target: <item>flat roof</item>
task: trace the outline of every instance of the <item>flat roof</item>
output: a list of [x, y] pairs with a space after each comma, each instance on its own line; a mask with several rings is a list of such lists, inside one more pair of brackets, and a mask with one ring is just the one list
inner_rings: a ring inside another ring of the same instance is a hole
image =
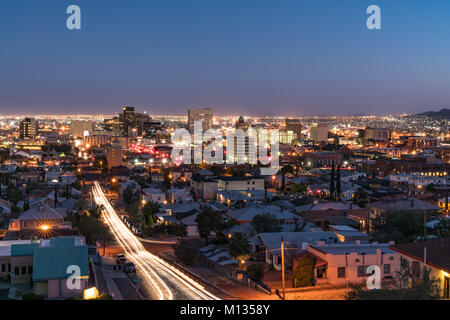
[[16, 245], [31, 244], [31, 240], [12, 240], [10, 241], [0, 241], [0, 257], [11, 256], [11, 249], [12, 245]]

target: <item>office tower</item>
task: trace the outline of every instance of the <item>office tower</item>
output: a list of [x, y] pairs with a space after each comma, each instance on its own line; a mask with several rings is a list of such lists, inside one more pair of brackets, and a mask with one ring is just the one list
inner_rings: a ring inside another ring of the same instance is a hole
[[202, 131], [208, 130], [208, 129], [212, 128], [212, 123], [213, 113], [212, 109], [208, 108], [203, 108], [205, 109], [196, 108], [198, 109], [189, 109], [188, 112], [188, 128], [189, 132], [193, 133], [194, 131], [194, 124], [197, 120], [202, 122]]
[[108, 169], [110, 169], [114, 167], [118, 167], [122, 165], [122, 161], [123, 155], [122, 148], [118, 143], [114, 143], [106, 147], [106, 156], [108, 165]]
[[242, 129], [243, 131], [247, 131], [250, 125], [249, 122], [245, 121], [243, 117], [241, 116], [240, 116], [238, 121], [235, 124], [235, 129]]
[[123, 113], [121, 114], [122, 128], [122, 135], [124, 136], [128, 136], [129, 131], [129, 127], [135, 125], [135, 107], [126, 106], [124, 107], [123, 108]]
[[327, 142], [328, 140], [328, 124], [326, 123], [320, 123], [318, 124], [313, 124], [310, 129], [310, 139], [315, 142]]
[[20, 136], [21, 139], [33, 139], [37, 136], [38, 127], [36, 119], [32, 118], [26, 118], [22, 121], [21, 121], [19, 126]]
[[72, 120], [70, 124], [71, 133], [74, 138], [83, 138], [86, 130], [91, 134], [93, 133], [94, 129], [94, 121], [89, 120], [85, 121], [81, 120]]
[[285, 121], [285, 131], [287, 132], [291, 131], [296, 135], [298, 139], [301, 139], [301, 131], [302, 127], [300, 119], [292, 119], [286, 118]]
[[391, 136], [391, 132], [389, 129], [377, 128], [367, 128], [363, 129], [359, 129], [359, 135], [358, 139], [360, 143], [364, 145], [369, 146], [373, 145], [377, 143], [380, 143], [384, 145], [388, 145], [390, 141]]
[[234, 153], [235, 161], [238, 161], [238, 159], [244, 159], [244, 163], [245, 162], [249, 161], [250, 155], [250, 147], [253, 147], [256, 151], [256, 137], [252, 134], [256, 134], [256, 130], [252, 133], [248, 131], [251, 126], [250, 122], [245, 121], [241, 115], [238, 120], [235, 124], [235, 130], [241, 130], [245, 133], [244, 140], [244, 145], [242, 145], [242, 141], [240, 142], [236, 135], [234, 139]]

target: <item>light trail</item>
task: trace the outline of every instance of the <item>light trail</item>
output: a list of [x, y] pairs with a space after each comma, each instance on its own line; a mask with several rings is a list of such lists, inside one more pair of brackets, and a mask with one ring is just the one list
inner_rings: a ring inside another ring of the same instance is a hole
[[175, 295], [179, 294], [190, 299], [219, 300], [219, 298], [209, 292], [199, 283], [169, 263], [145, 250], [142, 244], [138, 239], [126, 226], [117, 215], [115, 211], [104, 194], [98, 182], [95, 182], [92, 190], [95, 201], [98, 205], [103, 205], [102, 215], [112, 232], [115, 238], [125, 252], [128, 259], [134, 263], [145, 276], [144, 281], [153, 288], [158, 298], [162, 300], [167, 299], [171, 300], [176, 298]]

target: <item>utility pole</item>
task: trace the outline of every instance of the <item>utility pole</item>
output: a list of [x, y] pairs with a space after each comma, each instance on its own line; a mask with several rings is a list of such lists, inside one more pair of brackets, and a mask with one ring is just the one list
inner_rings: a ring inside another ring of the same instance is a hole
[[425, 208], [424, 209], [424, 240], [428, 239], [427, 238], [427, 212]]
[[285, 238], [281, 237], [281, 253], [282, 271], [282, 280], [283, 296], [283, 300], [287, 300], [285, 298], [285, 271], [284, 254], [284, 239]]

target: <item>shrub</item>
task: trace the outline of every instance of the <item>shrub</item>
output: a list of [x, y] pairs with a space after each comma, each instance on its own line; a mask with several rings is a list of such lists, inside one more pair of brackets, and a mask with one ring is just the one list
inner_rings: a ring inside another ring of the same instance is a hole
[[40, 295], [32, 294], [34, 293], [30, 293], [28, 294], [24, 294], [22, 297], [23, 300], [44, 300], [44, 297]]
[[197, 257], [198, 253], [196, 249], [185, 241], [183, 241], [178, 244], [175, 249], [175, 254], [177, 258], [177, 260], [183, 264], [188, 265], [192, 265], [195, 261]]
[[261, 282], [263, 280], [265, 271], [264, 266], [261, 264], [252, 264], [247, 267], [247, 276], [252, 280], [257, 282]]

